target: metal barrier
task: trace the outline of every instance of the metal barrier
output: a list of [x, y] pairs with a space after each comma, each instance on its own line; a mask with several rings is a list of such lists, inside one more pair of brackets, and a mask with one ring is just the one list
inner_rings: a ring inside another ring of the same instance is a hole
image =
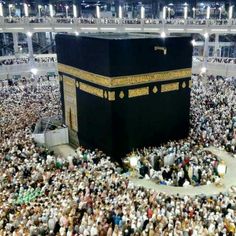
[[21, 32], [25, 33], [30, 32], [70, 32], [74, 33], [77, 32], [156, 32], [177, 33], [207, 33], [211, 34], [216, 33], [227, 33], [236, 34], [236, 19], [190, 19], [192, 18], [186, 19], [181, 18], [173, 19], [135, 19], [103, 18], [72, 18], [40, 17], [42, 18], [34, 17], [0, 17], [0, 32]]

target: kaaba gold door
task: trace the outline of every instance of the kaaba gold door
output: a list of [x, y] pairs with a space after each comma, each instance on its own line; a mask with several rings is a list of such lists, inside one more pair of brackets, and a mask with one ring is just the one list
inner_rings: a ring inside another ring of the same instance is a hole
[[78, 125], [77, 108], [77, 104], [76, 87], [75, 80], [69, 77], [65, 76], [63, 78], [64, 95], [65, 117], [65, 122], [66, 124], [71, 130], [78, 131]]

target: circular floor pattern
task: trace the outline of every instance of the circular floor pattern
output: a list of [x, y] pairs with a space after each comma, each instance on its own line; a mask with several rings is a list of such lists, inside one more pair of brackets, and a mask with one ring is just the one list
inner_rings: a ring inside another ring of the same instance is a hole
[[221, 181], [221, 185], [217, 186], [213, 183], [212, 183], [208, 185], [201, 185], [196, 187], [192, 186], [182, 187], [171, 186], [161, 185], [156, 184], [150, 179], [142, 179], [130, 178], [130, 179], [135, 186], [141, 186], [147, 188], [152, 189], [156, 191], [165, 193], [170, 195], [174, 195], [178, 194], [182, 196], [185, 195], [193, 196], [200, 195], [214, 195], [218, 194], [222, 192], [227, 192], [232, 186], [236, 185], [236, 159], [231, 156], [230, 154], [225, 151], [223, 151], [213, 147], [210, 147], [205, 149], [211, 152], [216, 155], [219, 159], [224, 160], [225, 163], [227, 167], [226, 173], [224, 177]]

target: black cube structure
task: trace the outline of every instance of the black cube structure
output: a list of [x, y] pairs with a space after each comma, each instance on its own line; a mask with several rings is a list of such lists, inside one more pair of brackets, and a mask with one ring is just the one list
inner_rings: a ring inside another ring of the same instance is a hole
[[98, 148], [118, 161], [133, 149], [149, 146], [154, 146], [169, 140], [183, 138], [188, 135], [189, 129], [190, 95], [191, 80], [192, 46], [190, 37], [170, 37], [162, 38], [154, 35], [136, 34], [90, 34], [78, 36], [62, 34], [56, 35], [56, 44], [58, 57], [63, 111], [65, 122], [78, 136], [80, 145], [93, 149]]

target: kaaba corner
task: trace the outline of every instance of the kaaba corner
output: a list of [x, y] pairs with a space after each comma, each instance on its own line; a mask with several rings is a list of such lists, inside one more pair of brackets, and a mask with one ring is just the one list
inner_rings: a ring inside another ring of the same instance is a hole
[[155, 146], [167, 141], [187, 137], [189, 130], [190, 96], [191, 86], [192, 46], [190, 37], [170, 37], [162, 38], [155, 35], [133, 34], [99, 34], [91, 34], [78, 36], [62, 34], [55, 35], [59, 66], [61, 96], [64, 120], [66, 125], [77, 135], [80, 145], [93, 149], [98, 148], [118, 161], [133, 149], [151, 146]]

